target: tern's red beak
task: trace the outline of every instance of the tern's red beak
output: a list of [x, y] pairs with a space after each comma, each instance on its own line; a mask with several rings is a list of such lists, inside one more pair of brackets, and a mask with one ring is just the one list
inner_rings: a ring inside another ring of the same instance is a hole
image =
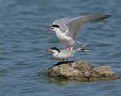
[[52, 26], [48, 26], [50, 27], [46, 27], [48, 28], [48, 32], [52, 32], [53, 30], [52, 31]]
[[52, 49], [49, 49], [46, 51], [51, 52], [52, 52]]

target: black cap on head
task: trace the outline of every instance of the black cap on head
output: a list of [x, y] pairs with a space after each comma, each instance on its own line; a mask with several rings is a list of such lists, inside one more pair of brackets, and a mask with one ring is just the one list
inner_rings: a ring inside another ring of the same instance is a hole
[[61, 51], [56, 47], [52, 47], [51, 49], [53, 50], [57, 50], [59, 52]]
[[54, 27], [61, 28], [57, 25], [56, 24], [52, 25], [52, 27]]

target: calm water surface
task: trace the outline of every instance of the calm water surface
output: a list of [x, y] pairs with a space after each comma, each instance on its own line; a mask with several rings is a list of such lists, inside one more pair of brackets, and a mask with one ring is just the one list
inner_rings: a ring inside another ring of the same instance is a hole
[[65, 48], [65, 46], [59, 42], [56, 38], [54, 33], [48, 32], [46, 27], [52, 23], [54, 19], [56, 19], [64, 17], [85, 15], [106, 14], [110, 14], [113, 16], [109, 19], [104, 21], [93, 23], [88, 24], [82, 27], [81, 26], [81, 31], [78, 36], [78, 40], [84, 42], [88, 43], [90, 44], [89, 48], [93, 51], [78, 54], [73, 58], [80, 59], [84, 59], [93, 64], [93, 66], [107, 65], [111, 66], [116, 73], [121, 74], [121, 0], [89, 0], [31, 0], [0, 0], [0, 96], [121, 96], [121, 79], [110, 81], [87, 82], [83, 83], [79, 82], [65, 82], [67, 81], [59, 82], [51, 81], [48, 77], [39, 75], [41, 72], [51, 66], [58, 61], [52, 58], [50, 54], [46, 50], [51, 47], [56, 46], [60, 48]]

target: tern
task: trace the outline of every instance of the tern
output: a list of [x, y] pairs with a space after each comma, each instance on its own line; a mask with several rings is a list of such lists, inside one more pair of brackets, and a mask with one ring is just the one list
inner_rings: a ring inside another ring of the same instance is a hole
[[48, 49], [48, 52], [53, 52], [53, 57], [56, 59], [65, 61], [63, 60], [67, 59], [68, 61], [68, 58], [73, 57], [75, 53], [80, 52], [89, 51], [91, 50], [87, 50], [83, 48], [88, 44], [83, 45], [81, 48], [73, 49], [75, 50], [70, 50], [66, 49], [60, 50], [56, 47], [51, 47], [53, 48]]
[[55, 20], [51, 26], [50, 25], [48, 30], [50, 31], [54, 31], [56, 33], [56, 37], [58, 38], [60, 42], [64, 43], [67, 47], [68, 50], [73, 50], [74, 45], [75, 43], [79, 43], [80, 42], [76, 40], [77, 35], [80, 30], [81, 25], [85, 24], [83, 23], [93, 22], [100, 21], [108, 18], [112, 16], [110, 15], [98, 15], [94, 16], [81, 16], [73, 18], [63, 18]]

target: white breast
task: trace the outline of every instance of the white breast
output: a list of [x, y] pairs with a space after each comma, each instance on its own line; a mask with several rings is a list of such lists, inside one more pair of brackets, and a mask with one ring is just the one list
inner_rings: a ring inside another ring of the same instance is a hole
[[57, 30], [59, 31], [56, 31], [56, 35], [60, 42], [62, 42], [68, 46], [72, 46], [76, 43], [75, 42], [71, 37], [66, 35], [65, 33], [61, 32], [61, 30]]

